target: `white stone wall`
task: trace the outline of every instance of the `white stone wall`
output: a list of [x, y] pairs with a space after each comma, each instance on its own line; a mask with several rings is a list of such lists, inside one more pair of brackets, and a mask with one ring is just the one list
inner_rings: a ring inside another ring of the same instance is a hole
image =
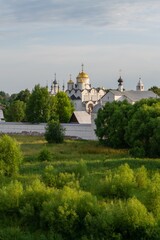
[[[23, 123], [5, 122], [0, 122], [0, 133], [13, 134], [44, 134], [45, 132], [45, 130], [46, 124], [37, 124]], [[73, 137], [78, 138], [89, 140], [97, 140], [97, 138], [94, 132], [94, 128], [92, 124], [62, 124], [66, 131], [65, 130], [65, 135], [69, 137]]]

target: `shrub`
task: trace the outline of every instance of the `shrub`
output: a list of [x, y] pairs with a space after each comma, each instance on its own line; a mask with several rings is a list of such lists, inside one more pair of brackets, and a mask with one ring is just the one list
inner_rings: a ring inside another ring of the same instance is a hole
[[88, 172], [86, 162], [85, 164], [84, 160], [80, 160], [80, 161], [73, 170], [73, 171], [77, 177], [77, 178], [81, 179], [80, 178], [87, 176]]
[[130, 197], [132, 190], [135, 185], [135, 179], [133, 170], [130, 168], [128, 164], [124, 164], [117, 168], [114, 172], [108, 171], [108, 173], [106, 177], [106, 196], [107, 194], [111, 197], [126, 198]]
[[111, 212], [113, 228], [115, 233], [120, 233], [122, 237], [121, 239], [128, 239], [132, 240], [139, 239], [154, 239], [153, 236], [153, 231], [155, 231], [155, 220], [152, 214], [148, 212], [146, 208], [139, 200], [134, 197], [132, 198], [131, 198], [126, 201], [119, 201], [115, 203], [108, 206], [110, 208], [107, 210]]
[[51, 187], [55, 186], [55, 182], [56, 182], [55, 178], [56, 174], [56, 171], [52, 165], [50, 165], [46, 167], [42, 176], [42, 180], [45, 184], [46, 185], [50, 187]]
[[135, 174], [136, 184], [138, 188], [146, 189], [149, 185], [150, 181], [148, 177], [148, 173], [146, 168], [143, 166], [139, 168], [135, 171]]
[[42, 174], [42, 179], [45, 184], [50, 187], [54, 187], [60, 189], [64, 187], [65, 186], [69, 186], [67, 187], [79, 189], [79, 182], [76, 178], [75, 174], [73, 173], [63, 172], [65, 173], [60, 172], [56, 172], [56, 170], [52, 167], [54, 166], [47, 166], [45, 169], [43, 176]]
[[61, 125], [59, 121], [55, 120], [51, 120], [51, 121], [47, 123], [45, 135], [45, 139], [46, 139], [48, 143], [62, 143], [64, 140], [64, 136], [65, 130]]
[[40, 180], [36, 179], [38, 180], [33, 181], [33, 183], [27, 186], [25, 191], [21, 199], [20, 208], [21, 219], [23, 224], [26, 225], [33, 226], [31, 227], [39, 228], [40, 226], [40, 214], [42, 207], [43, 202], [47, 201], [48, 200], [53, 197], [54, 189], [50, 189], [45, 187], [44, 183], [40, 182]]
[[0, 212], [2, 217], [2, 214], [7, 215], [7, 212], [9, 215], [12, 211], [12, 213], [17, 213], [18, 210], [21, 197], [23, 194], [23, 188], [21, 183], [17, 181], [13, 181], [15, 182], [10, 182], [10, 183], [4, 186], [0, 189]]
[[41, 150], [38, 156], [38, 160], [41, 161], [50, 161], [51, 159], [51, 155], [50, 151], [46, 148], [45, 148]]
[[0, 170], [1, 174], [3, 174], [7, 176], [12, 176], [18, 172], [20, 164], [21, 163], [23, 158], [22, 155], [20, 148], [18, 144], [15, 139], [14, 139], [7, 135], [3, 135], [0, 139]]
[[[68, 187], [64, 187], [63, 189], [57, 191], [57, 192], [53, 198], [43, 203], [43, 209], [41, 215], [42, 221], [45, 227], [48, 226], [48, 228], [64, 236], [64, 239], [71, 239], [69, 240], [77, 239], [81, 239], [81, 236], [84, 236], [84, 234], [91, 235], [90, 230], [92, 228], [92, 224], [87, 227], [87, 223], [86, 219], [88, 215], [95, 217], [99, 212], [98, 202], [96, 198], [89, 193], [81, 191], [77, 191], [76, 189], [72, 189]], [[98, 222], [99, 226], [100, 231], [101, 226]], [[86, 231], [87, 228], [87, 233]]]
[[136, 146], [132, 148], [131, 147], [130, 151], [129, 151], [132, 156], [136, 158], [143, 158], [145, 155], [145, 151], [143, 147]]

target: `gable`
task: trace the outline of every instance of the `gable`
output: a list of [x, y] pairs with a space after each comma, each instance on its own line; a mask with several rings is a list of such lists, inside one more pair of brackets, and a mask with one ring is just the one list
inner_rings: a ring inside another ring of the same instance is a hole
[[69, 122], [71, 123], [86, 124], [91, 124], [91, 116], [85, 111], [74, 111], [71, 117]]

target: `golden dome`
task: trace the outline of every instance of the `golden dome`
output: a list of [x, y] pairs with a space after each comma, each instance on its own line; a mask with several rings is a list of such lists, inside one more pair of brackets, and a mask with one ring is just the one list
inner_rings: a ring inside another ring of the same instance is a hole
[[89, 78], [88, 74], [82, 71], [83, 72], [79, 73], [80, 74], [76, 77], [79, 78]]
[[74, 84], [74, 83], [71, 78], [72, 75], [70, 73], [70, 78], [68, 82], [66, 83], [70, 84]]
[[70, 79], [68, 82], [69, 84], [73, 84], [74, 82]]

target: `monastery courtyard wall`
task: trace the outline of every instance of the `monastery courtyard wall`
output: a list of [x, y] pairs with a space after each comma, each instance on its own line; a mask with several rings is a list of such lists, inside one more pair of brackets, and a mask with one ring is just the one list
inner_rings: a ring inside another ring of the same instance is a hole
[[[0, 133], [11, 134], [37, 135], [42, 134], [42, 136], [45, 132], [46, 123], [36, 124], [24, 123], [8, 122], [0, 122]], [[94, 128], [92, 124], [74, 124], [68, 123], [70, 124], [62, 124], [62, 125], [65, 129], [65, 135], [66, 137], [77, 138], [88, 140], [97, 140], [97, 138], [94, 132]]]

